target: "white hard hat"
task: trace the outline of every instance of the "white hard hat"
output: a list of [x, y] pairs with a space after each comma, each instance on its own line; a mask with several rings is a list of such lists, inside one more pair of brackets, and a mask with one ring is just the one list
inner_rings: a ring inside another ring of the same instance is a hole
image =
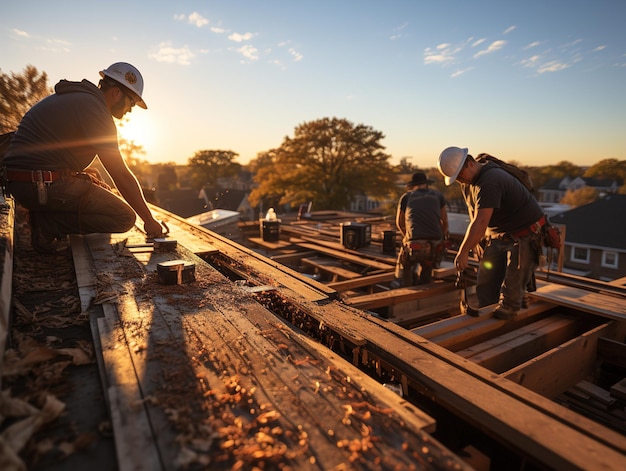
[[123, 62], [118, 62], [111, 65], [107, 68], [99, 72], [101, 77], [108, 77], [123, 85], [137, 96], [137, 105], [146, 110], [147, 106], [142, 97], [144, 83], [141, 73], [131, 64]]
[[445, 184], [449, 186], [456, 180], [464, 164], [468, 154], [468, 148], [448, 147], [440, 154], [438, 162], [438, 168], [441, 174], [444, 176]]

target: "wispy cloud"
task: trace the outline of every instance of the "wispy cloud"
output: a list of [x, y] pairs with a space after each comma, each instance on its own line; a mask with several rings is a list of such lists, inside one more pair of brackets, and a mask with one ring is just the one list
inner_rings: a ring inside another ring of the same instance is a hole
[[258, 49], [255, 47], [251, 45], [244, 45], [236, 50], [238, 52], [248, 59], [254, 61], [258, 60], [259, 56], [258, 55]]
[[194, 12], [188, 15], [184, 14], [175, 14], [174, 19], [178, 21], [186, 21], [190, 24], [195, 26], [201, 28], [209, 24], [209, 20], [205, 18], [200, 14], [196, 12]]
[[169, 41], [160, 43], [155, 52], [149, 56], [160, 62], [172, 63], [182, 65], [187, 65], [191, 64], [191, 61], [196, 55], [186, 46], [176, 48]]
[[515, 30], [517, 26], [513, 25], [509, 27], [502, 33], [506, 35], [507, 34]]
[[598, 52], [605, 49], [606, 47], [606, 45], [603, 45], [599, 46], [593, 49], [593, 52]]
[[248, 32], [244, 34], [237, 33], [233, 33], [228, 36], [228, 39], [235, 42], [242, 42], [247, 41], [253, 38], [254, 34], [249, 32]]
[[454, 47], [448, 43], [442, 43], [434, 49], [430, 48], [426, 48], [424, 52], [424, 63], [427, 64], [441, 64], [450, 63], [455, 60], [455, 54], [459, 52], [462, 48]]
[[397, 27], [392, 30], [393, 32], [391, 36], [390, 37], [391, 40], [395, 40], [398, 39], [403, 36], [403, 30], [408, 26], [408, 22], [403, 24]]
[[540, 65], [537, 69], [537, 72], [540, 74], [551, 72], [555, 72], [563, 70], [570, 67], [572, 65], [561, 61], [553, 60]]
[[455, 71], [451, 74], [451, 78], [455, 78], [460, 76], [474, 69], [474, 67], [470, 67], [463, 69], [459, 69]]
[[481, 44], [486, 41], [486, 38], [481, 38], [475, 41], [471, 44], [471, 47], [476, 47], [480, 45]]
[[301, 61], [303, 59], [303, 55], [297, 51], [293, 48], [289, 48], [289, 52], [293, 57], [295, 62]]
[[522, 48], [524, 50], [528, 50], [539, 46], [542, 43], [539, 41], [535, 41]]
[[499, 50], [503, 48], [507, 43], [505, 40], [497, 40], [493, 42], [486, 48], [476, 53], [473, 57], [476, 58], [480, 57], [484, 55], [490, 54]]
[[209, 22], [208, 20], [198, 13], [196, 12], [192, 12], [194, 13], [190, 14], [188, 19], [189, 23], [196, 26], [200, 28], [208, 24]]
[[11, 31], [17, 35], [23, 37], [29, 38], [30, 36], [28, 33], [22, 30], [16, 29], [15, 28]]

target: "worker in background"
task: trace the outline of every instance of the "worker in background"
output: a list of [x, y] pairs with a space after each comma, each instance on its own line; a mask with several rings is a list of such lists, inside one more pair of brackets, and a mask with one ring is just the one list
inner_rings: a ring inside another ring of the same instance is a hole
[[[4, 186], [17, 202], [29, 210], [33, 249], [43, 253], [53, 253], [63, 248], [68, 234], [107, 233], [125, 232], [134, 226], [137, 214], [142, 219], [147, 236], [152, 239], [163, 235], [163, 226], [152, 215], [137, 179], [127, 166], [118, 147], [117, 130], [113, 117], [120, 119], [136, 105], [148, 109], [142, 97], [144, 83], [140, 72], [131, 64], [118, 62], [100, 72], [101, 79], [98, 86], [86, 80], [75, 82], [63, 80], [56, 84], [54, 93], [34, 105], [23, 117], [2, 161]], [[123, 198], [116, 194], [100, 178], [99, 173], [89, 168], [97, 155]]]
[[410, 286], [429, 283], [432, 278], [432, 270], [438, 266], [442, 259], [444, 250], [443, 240], [448, 237], [448, 222], [445, 199], [439, 191], [427, 188], [429, 184], [434, 182], [421, 172], [415, 172], [407, 185], [407, 190], [400, 199], [397, 207], [396, 224], [403, 237], [402, 244], [396, 266], [396, 280], [395, 287], [401, 279], [403, 286]]
[[541, 229], [546, 221], [543, 210], [528, 189], [516, 178], [493, 162], [479, 163], [468, 152], [468, 148], [448, 147], [439, 155], [438, 168], [444, 177], [446, 185], [459, 181], [469, 212], [470, 222], [454, 262], [460, 273], [468, 267], [470, 251], [474, 251], [480, 261], [477, 276], [476, 291], [479, 307], [499, 303], [493, 316], [502, 319], [513, 319], [521, 308], [526, 287], [531, 283], [538, 264], [541, 247]]

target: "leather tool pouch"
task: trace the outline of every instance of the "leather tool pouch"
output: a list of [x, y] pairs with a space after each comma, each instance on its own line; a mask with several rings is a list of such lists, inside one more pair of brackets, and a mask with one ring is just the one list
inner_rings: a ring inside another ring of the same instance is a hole
[[542, 238], [544, 246], [550, 248], [555, 248], [559, 249], [561, 246], [561, 233], [559, 228], [548, 223], [546, 223], [542, 228]]

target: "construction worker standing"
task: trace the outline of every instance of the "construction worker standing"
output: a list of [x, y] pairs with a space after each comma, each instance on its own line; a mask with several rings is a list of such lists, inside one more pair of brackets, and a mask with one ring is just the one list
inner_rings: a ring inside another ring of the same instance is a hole
[[541, 246], [541, 228], [547, 222], [543, 210], [528, 189], [514, 176], [493, 162], [479, 162], [468, 154], [468, 148], [448, 147], [439, 155], [438, 169], [445, 178], [446, 186], [456, 181], [460, 182], [470, 217], [470, 222], [454, 263], [461, 274], [467, 267], [470, 251], [485, 247], [481, 256], [477, 277], [476, 293], [480, 307], [498, 303], [493, 317], [504, 319], [513, 319], [521, 307], [525, 290], [531, 280], [538, 265]]
[[[23, 117], [2, 161], [4, 184], [16, 201], [29, 210], [33, 247], [41, 253], [53, 253], [63, 247], [67, 234], [105, 233], [124, 232], [133, 227], [137, 214], [142, 219], [148, 237], [159, 237], [163, 235], [163, 227], [152, 215], [138, 181], [124, 161], [118, 147], [117, 130], [113, 117], [120, 119], [136, 105], [142, 108], [147, 108], [143, 98], [143, 78], [137, 69], [129, 63], [118, 62], [100, 72], [101, 79], [98, 86], [86, 80], [80, 82], [60, 81], [55, 87], [55, 93], [35, 104]], [[88, 168], [97, 155], [124, 199], [120, 198]]]
[[407, 185], [407, 192], [403, 194], [399, 201], [396, 216], [396, 224], [403, 237], [403, 242], [398, 258], [395, 275], [397, 280], [402, 279], [403, 286], [412, 286], [418, 284], [425, 284], [431, 281], [433, 268], [437, 266], [443, 255], [443, 240], [448, 234], [448, 223], [445, 200], [441, 192], [427, 188], [433, 181], [427, 178], [423, 172], [415, 172]]

